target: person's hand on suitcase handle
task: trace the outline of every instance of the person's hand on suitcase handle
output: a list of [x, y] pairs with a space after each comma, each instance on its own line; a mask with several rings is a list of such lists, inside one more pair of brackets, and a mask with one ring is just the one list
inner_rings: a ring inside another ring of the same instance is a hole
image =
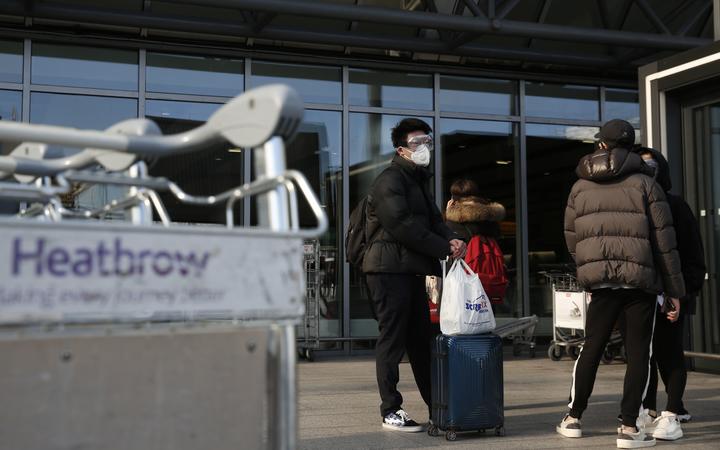
[[465, 253], [467, 249], [467, 246], [465, 242], [459, 239], [450, 239], [450, 249], [452, 258], [456, 259], [464, 257]]

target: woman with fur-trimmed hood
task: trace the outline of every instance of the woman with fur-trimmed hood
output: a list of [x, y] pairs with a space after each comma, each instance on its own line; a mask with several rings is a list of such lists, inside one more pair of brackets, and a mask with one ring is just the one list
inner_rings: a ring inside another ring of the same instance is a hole
[[445, 214], [447, 225], [467, 243], [475, 234], [497, 239], [501, 237], [499, 222], [505, 218], [505, 207], [499, 203], [490, 201], [480, 196], [479, 188], [474, 181], [467, 179], [462, 179], [454, 182], [451, 186], [451, 198], [448, 203]]

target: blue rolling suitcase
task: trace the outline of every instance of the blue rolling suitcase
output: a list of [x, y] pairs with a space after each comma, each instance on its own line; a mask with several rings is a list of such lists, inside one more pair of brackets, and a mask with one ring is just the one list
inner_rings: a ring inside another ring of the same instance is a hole
[[428, 435], [437, 436], [443, 430], [447, 440], [455, 440], [457, 431], [478, 431], [483, 432], [487, 429], [494, 429], [497, 435], [504, 436], [503, 356], [502, 355], [502, 339], [494, 334], [459, 336], [438, 335], [433, 345], [432, 360], [432, 423], [428, 428]]

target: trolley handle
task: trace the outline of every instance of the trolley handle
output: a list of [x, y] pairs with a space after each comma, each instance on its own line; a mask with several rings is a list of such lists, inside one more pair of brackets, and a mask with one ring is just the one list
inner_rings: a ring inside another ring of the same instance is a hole
[[[275, 177], [260, 179], [215, 195], [207, 196], [195, 196], [187, 193], [175, 183], [163, 177], [149, 178], [135, 178], [117, 174], [110, 174], [91, 172], [70, 171], [55, 178], [61, 185], [68, 186], [70, 182], [85, 182], [90, 183], [142, 187], [150, 190], [142, 193], [169, 192], [181, 202], [187, 204], [209, 206], [226, 203], [226, 225], [229, 229], [234, 227], [234, 212], [233, 208], [236, 201], [248, 197], [269, 192], [279, 187], [283, 189], [288, 198], [290, 214], [290, 229], [294, 234], [309, 238], [318, 236], [326, 231], [328, 226], [328, 220], [316, 195], [306, 178], [302, 173], [296, 170], [286, 170], [283, 174]], [[296, 187], [300, 190], [310, 207], [317, 221], [316, 227], [302, 230], [299, 228], [298, 205]], [[85, 217], [105, 214], [111, 209], [123, 206], [123, 201], [110, 204], [91, 213], [84, 214]], [[11, 185], [28, 189], [39, 189], [34, 186], [25, 186], [7, 183], [0, 183], [0, 194], [4, 185]], [[163, 211], [156, 204], [160, 200], [156, 197], [152, 199], [159, 213]], [[164, 224], [169, 225], [169, 221], [162, 220]], [[132, 201], [129, 196], [128, 202]]]
[[[0, 121], [0, 141], [51, 144], [86, 149], [70, 157], [46, 160], [8, 156], [0, 156], [0, 172], [42, 176], [55, 175], [67, 170], [85, 167], [104, 157], [112, 159], [116, 153], [161, 157], [202, 150], [214, 144], [227, 141], [238, 147], [252, 148], [260, 146], [274, 136], [282, 137], [286, 140], [293, 136], [301, 123], [304, 110], [302, 100], [293, 89], [281, 84], [273, 84], [253, 89], [232, 99], [212, 115], [207, 122], [185, 133], [170, 135], [157, 134], [159, 130], [146, 125], [147, 119], [131, 119], [130, 123], [144, 123], [146, 128], [139, 132], [130, 132], [112, 127], [107, 131], [84, 130], [63, 127]], [[127, 162], [125, 168], [133, 163], [133, 158], [124, 158]]]

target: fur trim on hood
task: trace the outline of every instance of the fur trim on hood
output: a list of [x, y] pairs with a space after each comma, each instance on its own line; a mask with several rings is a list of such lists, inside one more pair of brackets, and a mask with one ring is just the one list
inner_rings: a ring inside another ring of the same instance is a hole
[[458, 201], [454, 201], [449, 204], [446, 211], [446, 219], [452, 221], [462, 223], [489, 221], [498, 222], [504, 219], [506, 212], [504, 206], [496, 202], [488, 202], [476, 197], [470, 197]]

